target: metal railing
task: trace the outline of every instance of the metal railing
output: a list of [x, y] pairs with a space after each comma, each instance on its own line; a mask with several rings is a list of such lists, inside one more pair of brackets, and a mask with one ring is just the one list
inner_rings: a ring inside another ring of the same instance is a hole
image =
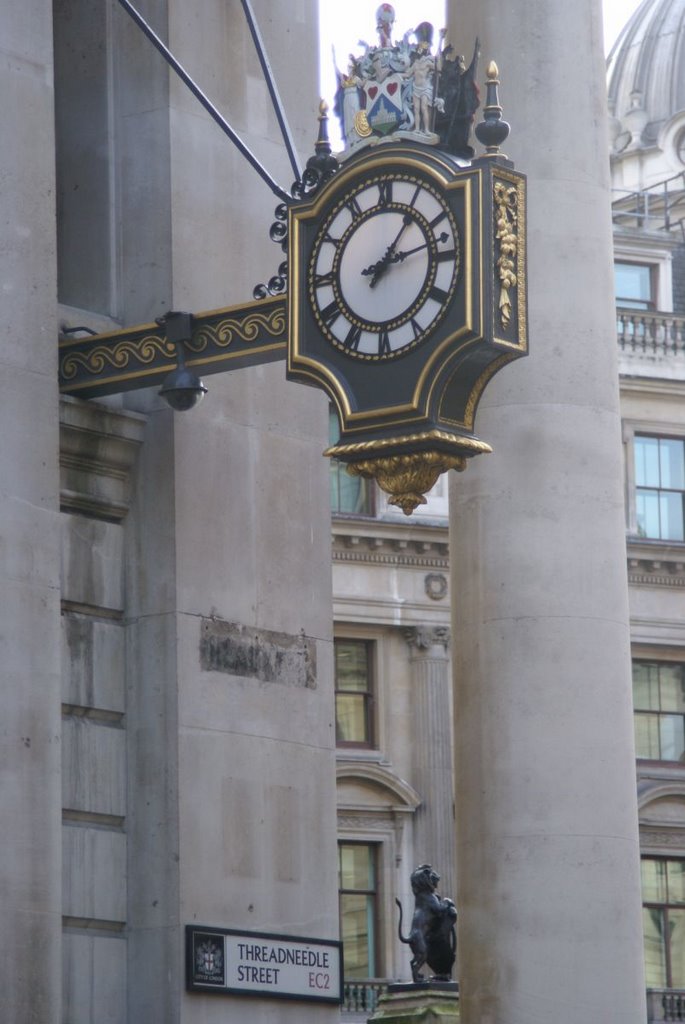
[[619, 347], [624, 353], [657, 357], [685, 356], [685, 317], [669, 313], [640, 310], [617, 309], [617, 330]]
[[679, 229], [685, 238], [685, 172], [679, 172], [672, 177], [641, 190], [633, 191], [612, 188], [612, 212], [615, 225], [669, 231]]
[[378, 1003], [379, 996], [387, 990], [388, 981], [384, 979], [356, 979], [344, 982], [342, 1012], [343, 1020], [345, 1014], [358, 1014], [365, 1013], [369, 1015], [375, 1011]]

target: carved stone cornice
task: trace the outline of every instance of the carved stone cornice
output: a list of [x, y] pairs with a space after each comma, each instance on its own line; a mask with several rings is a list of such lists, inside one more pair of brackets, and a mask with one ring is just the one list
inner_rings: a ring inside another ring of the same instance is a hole
[[658, 542], [634, 541], [628, 540], [628, 581], [630, 585], [641, 586], [679, 588], [685, 587], [685, 546]]
[[385, 522], [381, 520], [348, 520], [334, 518], [332, 526], [333, 562], [402, 567], [418, 569], [448, 571], [449, 565], [448, 542], [448, 525], [410, 525]]
[[63, 397], [60, 402], [60, 506], [62, 511], [79, 514], [112, 522], [119, 522], [125, 518], [130, 504], [130, 477], [143, 437], [145, 417], [137, 413], [115, 409], [93, 402], [87, 403]]

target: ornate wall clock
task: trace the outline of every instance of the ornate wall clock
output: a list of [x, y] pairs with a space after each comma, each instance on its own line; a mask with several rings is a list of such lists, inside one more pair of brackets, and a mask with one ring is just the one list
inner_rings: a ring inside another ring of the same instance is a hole
[[336, 405], [341, 425], [340, 442], [326, 453], [348, 462], [349, 471], [375, 477], [396, 504], [409, 513], [444, 469], [464, 469], [467, 458], [491, 449], [473, 434], [475, 411], [484, 386], [498, 368], [527, 351], [524, 271], [525, 183], [506, 160], [483, 159], [464, 168], [442, 151], [412, 142], [391, 142], [354, 154], [313, 199], [289, 210], [289, 315], [287, 376], [324, 387]]

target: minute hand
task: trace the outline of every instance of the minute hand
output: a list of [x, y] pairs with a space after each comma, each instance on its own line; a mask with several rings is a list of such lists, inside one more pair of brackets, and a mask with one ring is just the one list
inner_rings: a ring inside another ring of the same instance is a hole
[[[393, 253], [390, 259], [390, 263], [401, 262], [409, 256], [428, 247], [432, 243], [427, 241], [409, 250]], [[441, 233], [435, 240], [435, 242], [442, 243], [446, 242], [450, 236], [445, 232]]]

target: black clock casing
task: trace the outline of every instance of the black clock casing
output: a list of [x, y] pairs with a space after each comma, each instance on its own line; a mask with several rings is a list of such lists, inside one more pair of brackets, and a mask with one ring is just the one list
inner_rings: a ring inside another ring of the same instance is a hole
[[392, 451], [394, 441], [432, 437], [428, 447], [450, 449], [450, 438], [471, 438], [475, 411], [483, 386], [501, 366], [527, 352], [525, 269], [525, 179], [504, 160], [482, 160], [461, 168], [452, 157], [430, 147], [405, 142], [382, 144], [348, 160], [312, 200], [292, 207], [289, 214], [288, 291], [289, 313], [287, 376], [325, 388], [338, 410], [342, 434], [337, 456], [355, 458], [360, 447]]

